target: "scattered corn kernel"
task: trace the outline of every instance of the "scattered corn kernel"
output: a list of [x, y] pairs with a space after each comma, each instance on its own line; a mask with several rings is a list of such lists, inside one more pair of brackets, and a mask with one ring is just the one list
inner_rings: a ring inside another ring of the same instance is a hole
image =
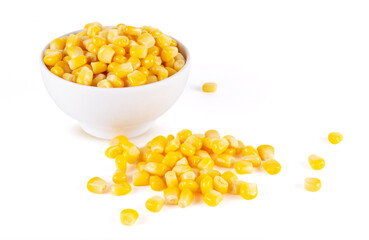
[[107, 182], [102, 179], [98, 177], [94, 177], [89, 180], [87, 184], [87, 188], [90, 192], [94, 193], [99, 194], [105, 193], [107, 189]]
[[114, 184], [110, 187], [109, 191], [112, 195], [116, 196], [120, 196], [125, 195], [131, 192], [132, 188], [127, 182], [121, 182], [123, 183]]
[[203, 199], [205, 203], [209, 206], [214, 207], [218, 205], [223, 199], [223, 195], [219, 192], [215, 190], [211, 190], [205, 194]]
[[241, 197], [247, 200], [249, 200], [253, 199], [258, 195], [258, 191], [256, 183], [252, 183], [243, 182], [240, 186], [240, 193]]
[[151, 212], [160, 212], [164, 205], [164, 199], [162, 197], [158, 196], [155, 196], [148, 199], [145, 204], [146, 208]]
[[305, 178], [305, 186], [304, 186], [307, 191], [315, 192], [320, 190], [321, 186], [321, 183], [320, 179], [316, 178]]
[[179, 194], [179, 189], [176, 187], [171, 187], [173, 188], [168, 188], [164, 190], [164, 195], [165, 203], [169, 205], [176, 205], [178, 204]]
[[193, 191], [187, 188], [185, 188], [181, 191], [178, 202], [178, 206], [182, 208], [188, 207], [193, 201], [194, 196], [193, 195]]
[[214, 189], [219, 192], [223, 194], [227, 193], [228, 191], [228, 182], [221, 177], [222, 176], [215, 176], [213, 181]]
[[257, 149], [258, 153], [262, 160], [265, 160], [274, 158], [274, 147], [273, 147], [269, 145], [260, 145]]
[[157, 191], [161, 191], [165, 189], [166, 187], [166, 185], [164, 181], [161, 177], [157, 176], [150, 176], [149, 183], [152, 190]]
[[132, 182], [134, 186], [145, 186], [149, 185], [150, 174], [148, 172], [144, 171], [137, 171], [139, 172], [135, 172], [132, 176]]
[[235, 163], [235, 172], [239, 174], [248, 174], [252, 173], [253, 169], [253, 164], [251, 162], [244, 160], [240, 160]]
[[280, 163], [273, 159], [268, 159], [262, 163], [262, 166], [264, 169], [268, 174], [273, 175], [277, 174], [281, 171], [281, 167]]
[[139, 216], [138, 212], [136, 210], [132, 209], [124, 209], [120, 214], [120, 219], [122, 224], [127, 226], [131, 226], [135, 224]]
[[318, 156], [319, 155], [312, 154], [311, 156], [310, 154], [308, 158], [309, 162], [309, 163], [312, 169], [317, 170], [323, 169], [325, 165], [325, 160]]
[[205, 92], [212, 93], [217, 91], [217, 83], [207, 82], [209, 83], [204, 83], [202, 87], [202, 91]]
[[332, 144], [336, 144], [340, 143], [343, 139], [343, 135], [341, 133], [337, 132], [331, 132], [330, 134], [329, 132], [328, 139]]

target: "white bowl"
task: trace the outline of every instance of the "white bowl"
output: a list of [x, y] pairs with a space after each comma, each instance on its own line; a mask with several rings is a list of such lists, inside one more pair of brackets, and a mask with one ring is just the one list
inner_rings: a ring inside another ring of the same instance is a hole
[[43, 50], [40, 57], [41, 71], [44, 83], [49, 94], [58, 107], [68, 115], [78, 121], [82, 129], [86, 132], [92, 135], [100, 138], [109, 139], [119, 135], [124, 135], [130, 138], [143, 134], [152, 127], [156, 119], [162, 115], [175, 103], [182, 93], [188, 80], [190, 69], [190, 56], [188, 50], [181, 42], [177, 41], [179, 50], [183, 54], [186, 59], [185, 65], [182, 69], [172, 76], [158, 82], [135, 87], [119, 88], [101, 88], [82, 85], [64, 80], [50, 72], [43, 62]]

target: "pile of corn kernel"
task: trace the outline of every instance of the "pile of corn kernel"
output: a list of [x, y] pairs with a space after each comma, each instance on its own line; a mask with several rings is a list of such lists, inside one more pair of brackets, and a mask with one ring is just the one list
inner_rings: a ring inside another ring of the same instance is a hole
[[159, 30], [148, 26], [140, 27], [127, 26], [124, 24], [119, 24], [114, 27], [103, 27], [99, 22], [93, 22], [85, 25], [84, 29], [81, 32], [64, 37], [54, 39], [44, 53], [43, 61], [52, 73], [68, 81], [84, 85], [111, 88], [137, 86], [156, 82], [162, 80], [171, 76], [181, 69], [185, 64], [185, 58], [178, 50], [176, 41]]
[[[239, 180], [236, 174], [251, 174], [255, 168], [263, 168], [266, 173], [273, 175], [278, 174], [281, 170], [281, 166], [274, 158], [274, 148], [269, 145], [261, 145], [256, 149], [251, 146], [245, 146], [241, 141], [230, 135], [221, 137], [217, 130], [210, 130], [203, 134], [194, 134], [189, 130], [185, 129], [177, 133], [177, 136], [170, 135], [166, 137], [162, 136], [157, 136], [140, 149], [123, 136], [118, 136], [110, 141], [110, 146], [105, 153], [108, 158], [114, 159], [117, 169], [112, 178], [114, 184], [109, 188], [109, 192], [116, 196], [126, 195], [133, 189], [127, 181], [126, 169], [128, 164], [136, 164], [137, 170], [132, 177], [132, 186], [150, 186], [153, 191], [163, 191], [163, 197], [157, 196], [148, 199], [145, 206], [150, 212], [159, 212], [165, 204], [172, 205], [177, 205], [182, 208], [190, 206], [193, 201], [195, 194], [201, 194], [204, 202], [208, 205], [213, 207], [218, 205], [223, 199], [223, 195], [227, 193], [237, 195], [248, 200], [254, 199], [258, 193], [257, 184]], [[87, 184], [88, 190], [94, 193], [105, 193], [108, 189], [108, 183], [101, 178], [93, 177]], [[139, 214], [133, 209], [124, 209], [121, 214], [121, 222], [126, 225], [133, 225]], [[235, 173], [229, 170], [222, 173], [213, 166], [234, 169]]]

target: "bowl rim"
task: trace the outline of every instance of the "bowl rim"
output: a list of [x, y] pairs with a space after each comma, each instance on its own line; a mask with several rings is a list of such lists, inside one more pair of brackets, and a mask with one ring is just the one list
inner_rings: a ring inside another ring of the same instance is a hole
[[[48, 69], [46, 65], [43, 61], [44, 55], [45, 50], [49, 47], [50, 43], [49, 43], [45, 46], [41, 52], [40, 56], [40, 60], [41, 70], [52, 76], [52, 78], [57, 79], [57, 81], [61, 81], [68, 85], [68, 84], [73, 85], [77, 87], [81, 87], [85, 89], [91, 89], [95, 91], [132, 91], [138, 88], [138, 89], [151, 88], [164, 84], [169, 81], [174, 80], [177, 78], [186, 70], [190, 68], [191, 57], [187, 47], [181, 42], [176, 39], [172, 37], [177, 43], [180, 48], [183, 49], [185, 55], [186, 60], [185, 64], [182, 69], [181, 69], [176, 73], [171, 76], [159, 81], [153, 83], [141, 85], [141, 86], [128, 87], [114, 88], [102, 88], [94, 86], [89, 86], [76, 83], [68, 81], [54, 74]], [[71, 34], [75, 34], [80, 32], [84, 29], [80, 29], [80, 30], [73, 31], [65, 34], [58, 37], [57, 38], [68, 36]]]

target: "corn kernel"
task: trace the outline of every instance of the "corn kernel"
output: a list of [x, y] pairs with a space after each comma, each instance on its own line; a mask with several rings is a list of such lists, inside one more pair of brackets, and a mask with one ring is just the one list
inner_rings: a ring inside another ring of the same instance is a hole
[[225, 152], [229, 145], [229, 143], [226, 138], [225, 140], [224, 138], [222, 139], [221, 139], [213, 141], [211, 148], [214, 153], [217, 154], [223, 154], [221, 153]]
[[135, 224], [139, 216], [138, 212], [136, 210], [130, 209], [125, 209], [121, 212], [120, 217], [120, 219], [122, 224], [127, 226], [131, 226]]
[[77, 46], [72, 46], [68, 48], [67, 47], [67, 52], [68, 56], [70, 56], [72, 58], [78, 57], [79, 56], [84, 55], [82, 48], [81, 48]]
[[221, 176], [221, 174], [218, 170], [212, 169], [203, 169], [205, 170], [201, 170], [200, 173], [201, 174], [206, 174], [210, 176], [212, 178], [214, 178], [216, 176]]
[[87, 184], [87, 188], [90, 192], [94, 193], [99, 194], [105, 193], [107, 189], [107, 182], [102, 179], [98, 177], [94, 177], [89, 180]]
[[253, 167], [260, 167], [261, 165], [261, 158], [257, 155], [247, 155], [243, 157], [240, 159], [251, 163]]
[[132, 57], [136, 57], [142, 59], [144, 59], [146, 57], [147, 53], [147, 48], [145, 46], [141, 45], [135, 45], [130, 47], [130, 54]]
[[123, 149], [119, 146], [110, 146], [110, 147], [106, 149], [105, 154], [108, 158], [114, 159], [115, 158], [119, 155], [123, 153]]
[[318, 155], [313, 154], [308, 157], [309, 163], [312, 169], [317, 170], [323, 169], [325, 165], [325, 160], [318, 156]]
[[120, 78], [113, 74], [108, 76], [107, 76], [106, 80], [108, 80], [111, 84], [113, 87], [118, 88], [124, 87], [124, 83]]
[[180, 148], [181, 153], [185, 155], [186, 156], [191, 156], [195, 154], [196, 150], [196, 148], [192, 145], [188, 143], [186, 143], [186, 142], [182, 144]]
[[247, 146], [243, 148], [242, 149], [242, 154], [243, 156], [256, 155], [258, 156], [259, 154], [257, 150], [252, 146]]
[[268, 145], [260, 145], [257, 149], [257, 150], [259, 154], [259, 155], [263, 161], [265, 160], [274, 158], [274, 148], [272, 146]]
[[113, 88], [113, 86], [110, 81], [107, 80], [107, 79], [103, 79], [105, 80], [102, 80], [97, 83], [97, 87], [104, 88]]
[[91, 42], [92, 43], [86, 43], [86, 49], [90, 52], [96, 54], [98, 54], [99, 50], [99, 47], [98, 47]]
[[126, 26], [124, 29], [124, 33], [128, 35], [138, 36], [141, 35], [142, 31], [140, 28], [138, 28], [131, 26]]
[[173, 167], [172, 171], [176, 173], [177, 177], [179, 177], [184, 173], [192, 170], [192, 168], [188, 165], [180, 165]]
[[111, 63], [113, 56], [115, 53], [114, 49], [111, 47], [107, 45], [103, 45], [99, 50], [97, 54], [99, 61], [106, 63]]
[[180, 177], [181, 180], [194, 180], [196, 179], [196, 175], [194, 171], [192, 171], [194, 170], [183, 173]]
[[65, 47], [68, 48], [74, 46], [81, 46], [81, 40], [79, 36], [72, 34], [70, 35], [69, 35], [66, 41], [66, 43]]
[[230, 171], [226, 171], [222, 173], [221, 177], [227, 182], [228, 182], [229, 185], [233, 182], [238, 180], [238, 178], [236, 174]]
[[144, 170], [151, 174], [159, 176], [164, 176], [165, 174], [168, 170], [167, 166], [165, 164], [156, 162], [149, 162], [145, 165]]
[[148, 49], [148, 54], [153, 54], [151, 55], [158, 56], [160, 53], [160, 49], [156, 46], [154, 46]]
[[180, 131], [177, 134], [177, 135], [181, 143], [184, 143], [187, 138], [192, 135], [192, 132], [191, 131], [187, 129], [184, 129]]
[[138, 68], [138, 71], [142, 72], [146, 77], [148, 77], [150, 73], [150, 72], [147, 68], [143, 67], [139, 67], [141, 68]]
[[62, 60], [63, 56], [62, 52], [56, 51], [51, 53], [50, 53], [46, 55], [45, 56], [43, 59], [44, 63], [48, 66], [53, 66], [58, 62]]
[[148, 172], [144, 171], [139, 171], [134, 173], [133, 172], [132, 179], [132, 184], [135, 186], [147, 186], [149, 185], [149, 181], [150, 175]]
[[185, 65], [185, 61], [183, 60], [176, 60], [174, 63], [174, 69], [177, 71], [181, 70], [184, 66]]
[[97, 61], [97, 57], [96, 54], [90, 52], [86, 52], [85, 55], [88, 63], [96, 62]]
[[229, 168], [233, 167], [233, 166], [235, 162], [235, 158], [231, 155], [225, 154], [221, 154], [217, 156], [216, 155], [215, 161], [214, 159], [215, 165], [222, 167]]
[[169, 47], [172, 41], [172, 38], [165, 34], [161, 34], [163, 35], [158, 36], [156, 40], [157, 41], [157, 45], [161, 48]]
[[126, 63], [118, 64], [114, 67], [113, 71], [114, 73], [117, 77], [122, 78], [126, 77], [126, 76], [134, 71], [132, 64], [133, 63], [127, 62]]
[[132, 188], [131, 185], [126, 182], [123, 182], [118, 184], [114, 184], [110, 187], [109, 191], [112, 195], [117, 196], [127, 195], [127, 194], [131, 192]]
[[147, 153], [147, 157], [146, 161], [149, 162], [154, 162], [159, 163], [163, 162], [164, 156], [162, 154], [155, 152], [150, 151], [150, 152]]
[[129, 45], [129, 38], [126, 36], [118, 36], [114, 37], [114, 38], [112, 43], [117, 46], [121, 47], [125, 47]]
[[264, 169], [268, 174], [273, 175], [277, 174], [281, 171], [281, 167], [280, 163], [273, 159], [268, 159], [262, 163], [262, 166]]
[[166, 143], [167, 140], [166, 139], [164, 136], [159, 136], [155, 137], [155, 138], [151, 140], [151, 150], [154, 152], [163, 153]]
[[161, 177], [157, 176], [150, 176], [149, 183], [152, 190], [157, 191], [161, 191], [165, 189], [166, 187], [166, 185], [164, 181]]
[[239, 195], [240, 195], [241, 191], [241, 185], [246, 182], [239, 180], [235, 181], [231, 181], [233, 182], [229, 183], [229, 187], [228, 191], [230, 194]]
[[320, 179], [316, 178], [305, 178], [305, 184], [304, 188], [308, 191], [314, 192], [319, 191], [321, 187], [321, 183]]
[[87, 63], [87, 59], [86, 56], [82, 55], [71, 59], [68, 63], [71, 70], [74, 70], [82, 66]]
[[97, 35], [98, 35], [101, 30], [101, 27], [97, 26], [92, 26], [88, 28], [87, 31], [87, 35], [91, 38], [92, 38]]
[[123, 172], [126, 172], [127, 166], [127, 161], [125, 157], [121, 154], [115, 157], [115, 163], [117, 168]]
[[93, 74], [92, 70], [91, 70], [87, 67], [83, 67], [80, 72], [77, 78], [76, 83], [84, 85], [91, 86], [93, 78]]
[[114, 44], [110, 44], [107, 46], [109, 46], [114, 50], [115, 54], [114, 56], [117, 55], [125, 55], [126, 53], [125, 49], [122, 47]]
[[141, 61], [141, 65], [144, 67], [148, 69], [152, 67], [155, 63], [155, 55], [151, 54], [147, 54], [147, 56]]
[[155, 196], [148, 199], [145, 204], [146, 208], [151, 212], [156, 212], [154, 213], [161, 211], [164, 205], [164, 199], [161, 197], [159, 196]]
[[196, 148], [196, 150], [200, 150], [202, 147], [202, 140], [199, 138], [193, 135], [190, 136], [186, 139], [184, 143], [186, 143], [190, 144]]
[[209, 175], [203, 177], [200, 183], [200, 189], [202, 194], [204, 195], [210, 191], [213, 190], [213, 180]]
[[169, 152], [162, 160], [162, 164], [163, 163], [169, 168], [173, 168], [178, 160], [178, 156], [177, 154], [173, 152]]
[[146, 84], [147, 80], [147, 79], [146, 75], [141, 72], [137, 70], [136, 70], [126, 76], [129, 82], [130, 86], [138, 86]]
[[255, 198], [258, 195], [258, 191], [256, 183], [252, 183], [242, 182], [240, 188], [240, 193], [241, 197], [247, 200], [251, 200]]
[[164, 195], [165, 203], [169, 205], [177, 205], [178, 203], [179, 193], [179, 189], [176, 187], [172, 187], [164, 190]]
[[210, 158], [204, 158], [198, 163], [197, 168], [202, 170], [207, 169], [213, 169], [214, 165], [214, 161]]
[[117, 29], [109, 29], [107, 32], [107, 36], [106, 36], [109, 43], [113, 43], [114, 39], [119, 35], [119, 33]]
[[128, 62], [130, 62], [131, 63], [134, 70], [137, 70], [141, 65], [141, 60], [140, 62], [139, 58], [131, 56], [127, 61]]
[[71, 82], [76, 82], [75, 75], [68, 73], [64, 73], [62, 77], [64, 79]]
[[184, 165], [188, 166], [189, 164], [187, 159], [186, 158], [186, 157], [181, 158], [183, 159], [178, 160], [176, 164], [174, 165], [177, 166]]
[[161, 57], [164, 62], [168, 62], [174, 59], [174, 58], [178, 53], [178, 49], [179, 48], [170, 46], [168, 47], [164, 47], [161, 52]]
[[343, 135], [341, 133], [337, 132], [331, 132], [330, 134], [329, 132], [328, 139], [332, 144], [336, 144], [340, 143], [343, 139]]
[[124, 183], [122, 182], [127, 182], [127, 175], [124, 173], [126, 172], [124, 172], [119, 169], [117, 169], [112, 178], [112, 181], [117, 184]]
[[[204, 83], [202, 87], [202, 90], [203, 92], [212, 93], [217, 91], [217, 83], [211, 82], [206, 82], [208, 83]], [[177, 68], [179, 68], [178, 62], [177, 64]], [[181, 61], [183, 61], [182, 59]]]
[[128, 59], [123, 55], [121, 54], [115, 54], [113, 57], [112, 61], [120, 64], [127, 62]]
[[215, 176], [213, 180], [214, 189], [219, 192], [223, 194], [227, 193], [228, 191], [228, 185], [229, 185], [227, 181], [225, 180], [220, 176]]
[[106, 45], [107, 41], [106, 43], [106, 39], [100, 36], [94, 36], [92, 39], [92, 43], [96, 46], [100, 48], [101, 47], [105, 45]]
[[182, 190], [186, 188], [192, 191], [192, 192], [196, 192], [199, 188], [199, 186], [196, 181], [189, 179], [185, 179], [180, 182], [178, 186], [180, 190]]
[[60, 61], [58, 62], [53, 66], [57, 67], [61, 67], [63, 69], [64, 73], [71, 73], [72, 71], [69, 66], [68, 62], [64, 61]]
[[189, 156], [188, 159], [189, 164], [192, 168], [196, 168], [198, 164], [202, 159], [198, 156]]
[[124, 148], [124, 144], [123, 142], [122, 146], [125, 150], [124, 154], [123, 152], [123, 157], [125, 158], [128, 163], [133, 164], [137, 161], [140, 155], [140, 150], [134, 145]]
[[180, 53], [179, 52], [175, 58], [175, 60], [185, 60], [184, 56]]
[[205, 203], [209, 206], [214, 207], [218, 205], [223, 199], [223, 195], [219, 192], [215, 190], [210, 190], [212, 191], [207, 192], [204, 197], [203, 199]]
[[50, 47], [49, 48], [53, 50], [63, 50], [65, 48], [66, 40], [67, 39], [57, 38], [55, 39], [50, 43]]
[[248, 174], [252, 173], [253, 169], [253, 164], [251, 162], [243, 160], [240, 160], [235, 163], [235, 172], [239, 174]]
[[147, 47], [148, 48], [150, 48], [154, 46], [155, 44], [155, 40], [153, 36], [151, 34], [147, 33], [144, 33], [138, 37], [137, 40], [138, 43]]
[[146, 162], [138, 162], [136, 166], [137, 170], [140, 171], [144, 171], [144, 167], [146, 164]]
[[165, 178], [166, 184], [168, 187], [169, 188], [177, 187], [178, 185], [178, 181], [176, 173], [173, 171], [168, 171], [167, 173], [166, 171]]
[[168, 75], [169, 77], [175, 74], [176, 73], [178, 72], [174, 69], [170, 67], [166, 67], [164, 68], [168, 71]]
[[64, 72], [63, 68], [62, 68], [58, 66], [55, 66], [50, 69], [50, 71], [54, 74], [59, 77], [62, 77], [64, 73]]
[[186, 188], [185, 188], [181, 191], [178, 203], [178, 206], [182, 208], [188, 207], [192, 203], [194, 198], [193, 193], [190, 189]]
[[105, 72], [107, 69], [107, 64], [102, 62], [92, 62], [91, 65], [92, 69], [94, 74], [97, 74]]

